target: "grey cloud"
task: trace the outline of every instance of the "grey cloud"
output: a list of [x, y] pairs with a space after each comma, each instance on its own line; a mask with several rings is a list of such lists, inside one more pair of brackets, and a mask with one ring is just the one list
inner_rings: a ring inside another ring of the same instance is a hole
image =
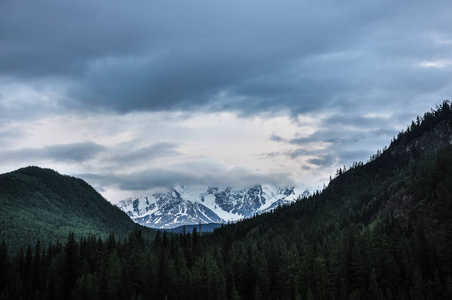
[[320, 140], [319, 139], [316, 135], [316, 133], [314, 133], [307, 137], [303, 137], [293, 138], [289, 140], [289, 143], [292, 144], [297, 144], [302, 145], [311, 142]]
[[330, 117], [323, 121], [326, 124], [335, 126], [339, 125], [355, 127], [376, 127], [380, 128], [381, 127], [388, 122], [388, 118], [376, 117], [364, 117], [359, 115], [355, 115], [348, 113], [350, 114], [333, 115], [335, 116]]
[[324, 167], [330, 166], [336, 160], [332, 154], [324, 154], [329, 150], [314, 150], [307, 148], [298, 148], [294, 150], [289, 150], [266, 153], [261, 154], [261, 157], [266, 158], [272, 158], [282, 156], [288, 157], [293, 160], [297, 159], [300, 157], [304, 157], [315, 156], [315, 158], [311, 158], [306, 161], [313, 165]]
[[80, 162], [85, 161], [94, 157], [105, 150], [105, 147], [95, 143], [89, 142], [83, 143], [77, 143], [64, 145], [60, 145], [50, 146], [42, 149], [41, 154], [42, 156], [51, 158], [57, 161], [69, 161]]
[[364, 117], [360, 115], [351, 114], [341, 115], [337, 114], [322, 121], [320, 124], [321, 129], [305, 137], [295, 137], [287, 140], [287, 143], [295, 145], [306, 145], [315, 142], [323, 142], [333, 144], [351, 144], [359, 142], [366, 139], [378, 137], [388, 137], [388, 141], [394, 135], [402, 128], [395, 128], [391, 121], [391, 118], [373, 117]]
[[[302, 166], [302, 169], [307, 170], [313, 166], [323, 168], [327, 168], [337, 164], [350, 164], [354, 161], [367, 161], [370, 155], [376, 152], [377, 149], [382, 149], [385, 145], [389, 145], [392, 136], [396, 135], [399, 130], [394, 128], [390, 121], [393, 118], [371, 117], [366, 117], [350, 113], [346, 115], [336, 114], [321, 121], [319, 125], [321, 129], [307, 136], [301, 137], [295, 137], [287, 139], [277, 138], [280, 136], [271, 136], [270, 139], [280, 142], [289, 146], [297, 146], [297, 148], [292, 150], [282, 150], [270, 153], [265, 153], [261, 155], [264, 158], [272, 158], [280, 156], [284, 156], [297, 161], [302, 157], [307, 158], [307, 163], [311, 165]], [[312, 144], [321, 145], [319, 150], [313, 150]]]
[[14, 128], [9, 128], [5, 129], [5, 128], [0, 129], [0, 146], [6, 146], [6, 147], [18, 140], [24, 137], [24, 134], [23, 129], [16, 127], [12, 127]]
[[281, 137], [281, 136], [274, 134], [272, 134], [269, 139], [272, 141], [279, 142], [285, 141], [286, 140]]
[[281, 156], [288, 157], [291, 159], [296, 159], [301, 156], [303, 156], [310, 155], [312, 151], [310, 151], [304, 148], [297, 148], [299, 149], [291, 150], [278, 151], [266, 153], [261, 153], [259, 156], [264, 159], [269, 158], [275, 158]]
[[62, 100], [63, 105], [85, 109], [101, 107], [123, 112], [142, 110], [156, 111], [173, 110], [230, 110], [239, 112], [244, 116], [265, 111], [288, 109], [293, 115], [320, 109], [334, 109], [342, 113], [351, 108], [360, 111], [367, 110], [370, 104], [378, 106], [381, 111], [402, 102], [408, 104], [414, 95], [421, 95], [431, 104], [438, 101], [438, 96], [451, 92], [450, 68], [436, 69], [415, 67], [421, 60], [450, 59], [451, 45], [434, 43], [435, 36], [451, 39], [448, 29], [452, 24], [448, 12], [451, 4], [444, 1], [440, 10], [429, 3], [406, 4], [381, 1], [377, 3], [330, 3], [319, 6], [311, 1], [287, 3], [283, 6], [276, 3], [244, 3], [240, 1], [229, 1], [225, 3], [202, 1], [197, 5], [186, 2], [162, 2], [127, 4], [117, 1], [79, 1], [75, 2], [45, 1], [39, 4], [4, 1], [0, 4], [0, 76], [24, 82], [37, 80], [44, 81], [57, 77], [67, 80], [66, 96], [73, 101]]
[[141, 163], [156, 159], [171, 156], [176, 156], [182, 154], [176, 150], [179, 146], [178, 144], [169, 142], [159, 142], [143, 148], [134, 149], [133, 143], [129, 143], [125, 146], [119, 147], [120, 149], [115, 151], [121, 151], [120, 153], [112, 154], [109, 160], [113, 161], [116, 163], [128, 163], [128, 164], [136, 162]]
[[262, 158], [273, 158], [277, 157], [281, 155], [281, 152], [279, 151], [274, 151], [276, 152], [262, 153], [258, 155], [258, 156]]
[[115, 3], [80, 1], [70, 3], [50, 0], [39, 3], [17, 3], [13, 1], [2, 1], [0, 5], [0, 33], [2, 44], [0, 55], [0, 60], [2, 64], [2, 73], [28, 79], [59, 76], [68, 77], [75, 77], [83, 75], [90, 61], [114, 55], [129, 54], [140, 50], [140, 42], [151, 32], [143, 32], [145, 27], [138, 17], [135, 24], [131, 22], [132, 16], [125, 17], [133, 12], [130, 5], [126, 5], [119, 2]]
[[322, 167], [327, 167], [332, 166], [335, 161], [334, 157], [331, 155], [324, 155], [326, 156], [309, 159], [308, 158], [307, 162], [313, 165], [319, 166]]
[[100, 145], [90, 142], [85, 142], [83, 143], [78, 143], [48, 146], [41, 148], [25, 148], [17, 150], [10, 150], [2, 151], [0, 154], [1, 159], [9, 162], [14, 161], [22, 162], [27, 161], [27, 162], [41, 160], [50, 160], [58, 162], [76, 162], [78, 163], [86, 161], [93, 158], [102, 152], [106, 150], [106, 148]]
[[337, 138], [339, 137], [328, 138], [324, 140], [325, 142], [333, 144], [339, 144], [352, 143], [356, 143], [366, 138], [366, 134], [364, 133], [357, 133], [359, 134], [354, 134], [354, 135], [347, 138]]
[[297, 157], [302, 156], [309, 155], [310, 154], [310, 150], [309, 152], [308, 150], [303, 148], [301, 148], [291, 151], [287, 151], [284, 153], [292, 159], [299, 158]]

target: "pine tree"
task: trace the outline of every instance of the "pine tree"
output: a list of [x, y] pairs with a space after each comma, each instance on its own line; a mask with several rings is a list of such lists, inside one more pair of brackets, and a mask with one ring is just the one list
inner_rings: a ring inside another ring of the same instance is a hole
[[309, 300], [313, 300], [315, 299], [311, 289], [309, 287], [307, 292], [306, 299]]
[[110, 255], [108, 262], [108, 266], [106, 276], [106, 283], [107, 281], [106, 290], [106, 294], [109, 299], [121, 299], [121, 288], [123, 279], [121, 275], [122, 273], [122, 269], [120, 259], [116, 250]]
[[64, 252], [63, 261], [61, 272], [61, 292], [63, 297], [66, 298], [70, 296], [78, 277], [78, 269], [80, 261], [78, 251], [78, 247], [73, 231], [68, 236], [67, 242], [64, 248]]
[[40, 240], [38, 240], [35, 246], [33, 258], [32, 269], [32, 283], [33, 281], [32, 287], [33, 291], [42, 291], [43, 287], [42, 279], [44, 272], [45, 274], [43, 267], [42, 268], [41, 253], [41, 249]]
[[5, 242], [4, 239], [0, 245], [0, 295], [6, 288], [10, 284], [9, 282], [11, 277], [10, 268], [10, 260], [8, 252], [8, 249]]
[[72, 298], [75, 299], [80, 299], [93, 300], [98, 299], [98, 295], [97, 293], [96, 286], [97, 282], [95, 277], [91, 274], [86, 274], [84, 275], [83, 275], [77, 280], [75, 288], [73, 292], [72, 293]]
[[373, 268], [370, 275], [369, 285], [369, 289], [368, 294], [369, 295], [368, 299], [377, 300], [384, 299], [382, 292], [378, 285], [376, 271], [375, 273], [375, 268]]

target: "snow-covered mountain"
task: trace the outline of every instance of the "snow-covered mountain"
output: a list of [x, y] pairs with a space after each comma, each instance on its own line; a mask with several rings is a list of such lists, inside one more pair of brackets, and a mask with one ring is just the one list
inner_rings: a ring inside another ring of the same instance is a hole
[[137, 198], [130, 198], [119, 202], [117, 206], [131, 217], [137, 223], [153, 228], [165, 229], [185, 225], [216, 223], [222, 223], [230, 221], [235, 221], [274, 209], [279, 205], [284, 205], [295, 201], [299, 196], [304, 197], [308, 195], [307, 191], [298, 190], [294, 188], [280, 188], [267, 185], [258, 185], [251, 188], [236, 190], [229, 187], [225, 188], [206, 186], [180, 186], [172, 188], [165, 192], [154, 193], [150, 196]]

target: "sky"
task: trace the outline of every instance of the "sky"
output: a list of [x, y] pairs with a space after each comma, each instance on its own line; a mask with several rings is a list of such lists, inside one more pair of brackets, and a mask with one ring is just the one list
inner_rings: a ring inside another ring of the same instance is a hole
[[19, 1], [1, 0], [0, 6], [0, 174], [31, 165], [54, 169], [61, 173], [82, 178], [94, 187], [108, 200], [115, 203], [122, 199], [145, 195], [155, 190], [178, 185], [217, 185], [238, 188], [259, 184], [294, 186], [312, 191], [323, 187], [339, 167], [361, 161], [366, 162], [372, 154], [390, 144], [391, 139], [414, 119], [452, 96], [452, 1], [131, 1]]

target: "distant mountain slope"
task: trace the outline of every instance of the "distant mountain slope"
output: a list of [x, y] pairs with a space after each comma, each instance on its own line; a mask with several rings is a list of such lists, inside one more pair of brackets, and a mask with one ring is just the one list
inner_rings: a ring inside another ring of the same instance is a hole
[[52, 170], [35, 167], [27, 167], [16, 171], [0, 175], [0, 240], [5, 240], [9, 246], [15, 249], [20, 246], [29, 244], [34, 245], [38, 239], [44, 244], [66, 239], [69, 232], [73, 232], [78, 236], [93, 234], [105, 237], [112, 231], [118, 236], [124, 236], [137, 227], [128, 216], [107, 201], [96, 191], [83, 180], [68, 176], [63, 176]]
[[118, 207], [129, 215], [135, 222], [152, 228], [167, 229], [185, 225], [191, 225], [215, 223], [225, 223], [229, 221], [235, 221], [274, 209], [281, 205], [292, 203], [300, 196], [307, 196], [308, 192], [301, 192], [294, 188], [280, 188], [268, 185], [258, 185], [247, 189], [234, 190], [229, 187], [225, 188], [206, 186], [178, 186], [168, 190], [168, 192], [155, 193], [147, 197], [124, 200], [118, 203]]

